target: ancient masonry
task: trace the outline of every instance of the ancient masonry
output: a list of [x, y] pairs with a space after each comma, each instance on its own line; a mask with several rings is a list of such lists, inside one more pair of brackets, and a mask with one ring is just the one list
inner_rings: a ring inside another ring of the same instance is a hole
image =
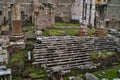
[[[72, 20], [79, 20], [80, 23], [85, 23], [83, 24], [94, 26], [98, 26], [102, 24], [104, 26], [108, 28], [114, 28], [119, 29], [120, 22], [119, 13], [120, 13], [119, 9], [120, 5], [119, 4], [119, 0], [34, 0], [39, 5], [41, 3], [51, 3], [56, 4], [55, 13], [54, 13], [57, 21], [58, 20], [60, 19], [65, 22], [70, 22]], [[30, 18], [28, 18], [29, 20], [32, 15], [32, 11], [33, 7], [31, 2], [32, 0], [17, 0], [17, 3], [21, 4], [20, 5], [20, 9], [22, 14], [21, 13], [22, 17], [22, 21], [23, 23], [25, 19], [26, 17], [26, 16]], [[11, 15], [10, 10], [6, 8], [10, 6], [10, 5], [15, 3], [16, 1], [14, 0], [2, 0], [0, 3], [4, 7], [0, 7], [1, 14], [0, 17], [0, 22], [1, 22], [0, 24], [4, 21], [5, 17], [10, 19]], [[33, 23], [35, 19], [36, 18], [33, 18]], [[7, 7], [5, 7], [6, 5]], [[117, 13], [119, 14], [116, 14]], [[4, 16], [5, 15], [7, 16]], [[101, 22], [103, 23], [100, 23]], [[116, 27], [113, 27], [114, 26]]]
[[7, 36], [0, 36], [0, 64], [2, 65], [3, 63], [3, 65], [8, 63], [9, 55], [10, 50], [10, 46], [9, 37]]
[[119, 11], [120, 7], [120, 0], [109, 0], [108, 4], [106, 8], [106, 10], [104, 14], [105, 14], [104, 23], [101, 24], [105, 24], [105, 27], [108, 28], [113, 28], [120, 29], [120, 9]]
[[82, 2], [78, 5], [82, 5], [81, 11], [82, 15], [80, 16], [83, 17], [79, 19], [79, 22], [84, 24], [88, 26], [89, 25], [91, 25], [93, 28], [95, 25], [95, 12], [96, 4], [96, 0], [78, 0]]
[[12, 75], [11, 71], [12, 73], [11, 69], [7, 69], [4, 65], [8, 64], [9, 60], [8, 62], [9, 58], [9, 54], [10, 50], [9, 52], [10, 48], [9, 50], [10, 46], [9, 37], [7, 36], [0, 36], [0, 80], [12, 80]]
[[92, 0], [92, 4], [91, 11], [91, 18], [90, 22], [91, 26], [95, 26], [95, 10], [96, 4], [96, 0]]
[[20, 12], [20, 8], [19, 4], [15, 4], [11, 6], [12, 16], [12, 22], [11, 20], [12, 29], [10, 39], [11, 45], [18, 47], [16, 46], [18, 46], [22, 48], [23, 46], [23, 49], [25, 45], [24, 40], [24, 36], [22, 32], [21, 18], [20, 14], [21, 16]]
[[37, 30], [41, 30], [47, 28], [53, 27], [55, 23], [55, 15], [54, 8], [54, 4], [46, 3], [41, 3], [40, 5], [38, 4], [39, 5], [34, 4], [33, 16], [34, 22], [36, 29]]
[[72, 2], [71, 13], [71, 18], [74, 20], [82, 20], [82, 10], [83, 4], [81, 4], [82, 2], [82, 0], [74, 0], [73, 4]]
[[74, 36], [54, 36], [56, 37], [52, 36], [54, 37], [42, 37], [42, 44], [36, 43], [34, 46], [33, 52], [34, 54], [34, 58], [35, 60], [33, 64], [35, 65], [39, 64], [47, 70], [48, 70], [53, 67], [60, 66], [62, 67], [62, 71], [64, 72], [68, 71], [72, 68], [77, 67], [82, 69], [87, 68], [91, 68], [89, 69], [95, 68], [95, 65], [93, 64], [91, 64], [91, 59], [90, 54], [86, 54], [93, 51], [109, 50], [113, 50], [114, 51], [116, 47], [118, 47], [115, 42], [115, 39], [113, 38], [108, 37], [94, 38], [95, 37], [91, 38], [82, 38]]
[[[76, 1], [80, 2], [75, 5], [77, 6], [78, 4], [78, 7], [74, 7], [76, 10], [77, 13], [77, 8], [79, 8], [79, 12], [80, 10], [79, 14], [78, 18], [79, 16], [79, 22], [85, 24], [87, 26], [96, 27], [100, 26], [98, 25], [99, 23], [99, 19], [100, 21], [101, 17], [105, 17], [103, 15], [105, 14], [102, 12], [106, 12], [104, 11], [105, 9], [103, 8], [105, 8], [107, 4], [107, 0], [75, 0], [76, 3]], [[104, 9], [101, 11], [99, 10]]]
[[80, 30], [77, 34], [77, 36], [86, 37], [88, 36], [87, 27], [88, 26], [82, 25], [80, 26]]

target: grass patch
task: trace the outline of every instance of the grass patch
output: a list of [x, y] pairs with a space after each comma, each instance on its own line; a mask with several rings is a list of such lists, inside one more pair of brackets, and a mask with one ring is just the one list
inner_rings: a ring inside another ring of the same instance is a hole
[[52, 36], [56, 35], [54, 36], [65, 35], [71, 35], [72, 36], [76, 34], [77, 32], [78, 34], [79, 28], [49, 28], [51, 29], [47, 29], [42, 33], [44, 37], [45, 36], [50, 36], [48, 35]]
[[[89, 36], [91, 36], [95, 33], [96, 29], [95, 28], [89, 29], [91, 28], [88, 28], [88, 32]], [[105, 35], [109, 34], [107, 32], [107, 31], [104, 30]]]
[[46, 76], [45, 70], [42, 68], [41, 67], [33, 68], [33, 66], [26, 66], [24, 71], [28, 73], [29, 73], [30, 76], [34, 78], [34, 77], [45, 76]]
[[13, 76], [12, 80], [19, 80], [19, 78], [14, 76]]
[[101, 53], [100, 55], [98, 51], [95, 51], [91, 53], [90, 54], [93, 59], [99, 58], [97, 57], [100, 56], [104, 58], [110, 55], [113, 55], [114, 53], [115, 52], [104, 50], [99, 52]]
[[96, 29], [92, 28], [93, 29], [88, 29], [88, 33], [90, 36], [94, 34], [92, 33], [95, 33]]
[[30, 37], [36, 36], [35, 35], [34, 30], [34, 26], [32, 25], [28, 25], [30, 26], [25, 26], [23, 27], [23, 31], [28, 31], [26, 32], [25, 32], [25, 36]]
[[[34, 26], [32, 25], [28, 26], [30, 25], [26, 26], [24, 26], [23, 29], [24, 30], [26, 31], [24, 33], [26, 38], [35, 38], [36, 34], [35, 36], [34, 30]], [[26, 44], [32, 44], [32, 46], [35, 42], [36, 41], [30, 40], [26, 40]]]
[[33, 31], [29, 31], [25, 33], [26, 36], [31, 37], [35, 36], [35, 33]]
[[27, 25], [29, 26], [25, 26], [24, 25], [23, 30], [28, 30], [33, 31], [34, 29], [34, 25]]
[[[12, 66], [14, 70], [15, 67], [15, 70], [20, 70], [18, 68], [21, 68], [22, 66], [23, 71], [23, 73], [27, 73], [28, 74], [32, 77], [34, 78], [35, 77], [39, 77], [47, 75], [46, 74], [44, 69], [40, 67], [36, 67], [35, 69], [32, 65], [25, 65], [24, 64], [25, 62], [24, 63], [25, 59], [24, 56], [27, 52], [27, 50], [19, 50], [15, 52], [14, 52], [11, 57], [10, 60], [10, 64], [14, 64], [15, 66]], [[20, 76], [15, 76], [17, 75], [14, 76], [13, 74], [13, 80], [19, 80]], [[19, 67], [16, 68], [16, 65], [15, 65], [16, 63]], [[24, 67], [23, 66], [24, 65]]]
[[55, 26], [80, 26], [80, 24], [68, 23], [55, 23]]
[[15, 52], [14, 52], [11, 57], [10, 59], [10, 63], [16, 63], [16, 62], [20, 64], [23, 64], [24, 62], [24, 54], [28, 51], [26, 50], [19, 50]]
[[[117, 72], [120, 68], [120, 65], [116, 67], [106, 68], [104, 70], [95, 72], [93, 74], [97, 76], [100, 80], [103, 78], [108, 78], [110, 80], [114, 79], [112, 78], [117, 78], [118, 76], [117, 77]], [[102, 72], [105, 72], [105, 74], [102, 74]], [[101, 76], [97, 75], [99, 74], [103, 75]]]
[[82, 74], [81, 70], [77, 68], [75, 68], [70, 71], [72, 72], [67, 73], [63, 76], [63, 80], [70, 80], [68, 78], [72, 76], [83, 78], [85, 80], [85, 78], [84, 74]]
[[35, 43], [35, 41], [26, 41], [26, 44], [30, 44], [34, 45]]
[[[107, 68], [109, 67], [105, 67], [103, 70], [92, 72], [92, 74], [93, 74], [97, 77], [98, 77], [99, 80], [101, 80], [103, 78], [108, 78], [110, 80], [114, 79], [112, 78], [117, 78], [118, 76], [117, 77], [117, 72], [120, 68], [120, 65], [116, 66]], [[66, 74], [63, 78], [65, 80], [69, 80], [67, 79], [71, 76], [80, 77], [84, 79], [82, 80], [86, 80], [85, 75], [86, 74], [81, 73], [79, 69], [77, 71], [75, 70], [71, 71], [71, 72]], [[100, 73], [102, 76], [99, 76]], [[103, 74], [103, 72], [104, 72], [104, 73]]]
[[12, 70], [13, 74], [13, 80], [19, 80], [20, 79], [19, 74], [20, 74], [22, 69], [23, 69], [24, 65], [24, 61], [25, 59], [24, 58], [24, 54], [27, 53], [27, 50], [25, 50], [21, 49], [23, 50], [18, 50], [12, 53], [12, 54], [9, 60], [9, 65], [8, 65], [13, 71]]

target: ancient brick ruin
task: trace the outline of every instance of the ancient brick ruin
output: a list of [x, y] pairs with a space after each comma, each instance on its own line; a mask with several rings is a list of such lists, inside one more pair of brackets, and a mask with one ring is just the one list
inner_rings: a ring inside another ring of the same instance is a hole
[[39, 30], [47, 28], [54, 27], [55, 22], [55, 18], [54, 7], [55, 9], [54, 4], [47, 3], [49, 4], [45, 3], [41, 3], [40, 5], [35, 5], [33, 12], [33, 17], [36, 31], [37, 30]]
[[11, 53], [11, 49], [10, 46], [11, 48], [9, 38], [8, 36], [0, 36], [0, 65], [8, 64], [9, 54], [10, 51]]

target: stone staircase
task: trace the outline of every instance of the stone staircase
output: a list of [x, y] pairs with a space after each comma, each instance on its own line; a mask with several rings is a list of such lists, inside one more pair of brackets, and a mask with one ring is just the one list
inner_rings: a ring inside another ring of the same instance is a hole
[[75, 67], [83, 69], [84, 68], [89, 68], [94, 65], [92, 64], [94, 63], [92, 63], [90, 55], [87, 53], [97, 50], [114, 50], [116, 47], [114, 40], [114, 38], [105, 38], [107, 37], [101, 38], [82, 38], [74, 36], [53, 36], [51, 37], [42, 37], [42, 44], [35, 44], [34, 46], [34, 50], [33, 50], [35, 61], [33, 63], [34, 65], [41, 64], [41, 66], [42, 66], [46, 69], [50, 69], [51, 67], [60, 66], [62, 67], [63, 71], [70, 70], [70, 69]]

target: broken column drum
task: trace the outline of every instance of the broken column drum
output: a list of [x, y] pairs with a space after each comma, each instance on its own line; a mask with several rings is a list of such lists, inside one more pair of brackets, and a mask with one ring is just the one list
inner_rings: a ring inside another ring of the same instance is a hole
[[102, 28], [98, 27], [97, 29], [96, 27], [95, 36], [98, 37], [105, 37], [106, 35], [105, 34], [105, 30]]
[[84, 37], [87, 36], [87, 32], [86, 29], [82, 28], [81, 27], [79, 33], [78, 31], [78, 36]]

